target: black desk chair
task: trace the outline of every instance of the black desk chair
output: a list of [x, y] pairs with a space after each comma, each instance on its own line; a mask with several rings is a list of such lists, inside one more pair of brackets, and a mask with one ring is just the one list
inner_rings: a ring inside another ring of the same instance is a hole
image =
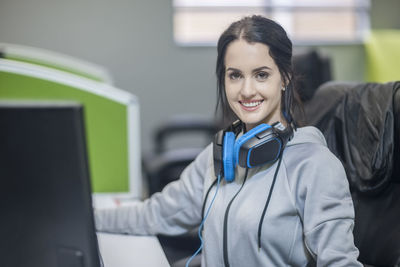
[[144, 157], [143, 165], [145, 174], [147, 178], [149, 186], [149, 195], [161, 191], [165, 185], [179, 178], [180, 175], [184, 168], [190, 164], [195, 158], [206, 146], [212, 142], [214, 136], [217, 131], [216, 123], [210, 119], [194, 115], [178, 115], [172, 117], [156, 129], [154, 135], [154, 150], [148, 155]]
[[360, 84], [331, 82], [323, 85], [318, 89], [312, 99], [306, 102], [304, 107], [306, 117], [309, 123], [319, 128], [325, 136], [330, 149], [343, 163], [348, 177], [355, 208], [355, 224], [354, 233], [355, 243], [360, 251], [359, 260], [367, 266], [400, 266], [400, 164], [399, 159], [400, 130], [400, 82], [382, 84], [366, 83]]

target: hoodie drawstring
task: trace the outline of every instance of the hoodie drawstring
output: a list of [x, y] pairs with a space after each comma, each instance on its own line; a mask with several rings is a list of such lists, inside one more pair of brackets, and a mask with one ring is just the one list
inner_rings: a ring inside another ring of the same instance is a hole
[[280, 166], [282, 159], [282, 157], [283, 153], [281, 153], [279, 157], [278, 165], [277, 166], [273, 179], [269, 192], [267, 200], [263, 210], [261, 218], [259, 223], [258, 230], [258, 249], [260, 252], [261, 246], [261, 237], [262, 227], [264, 219], [271, 197], [272, 193], [276, 180], [277, 176]]

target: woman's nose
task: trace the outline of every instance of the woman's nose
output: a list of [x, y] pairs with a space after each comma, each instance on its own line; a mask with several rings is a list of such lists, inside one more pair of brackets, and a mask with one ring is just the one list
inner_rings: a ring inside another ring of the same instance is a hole
[[250, 98], [255, 95], [256, 90], [255, 92], [254, 85], [252, 83], [251, 79], [247, 79], [246, 77], [243, 82], [240, 93], [245, 98]]

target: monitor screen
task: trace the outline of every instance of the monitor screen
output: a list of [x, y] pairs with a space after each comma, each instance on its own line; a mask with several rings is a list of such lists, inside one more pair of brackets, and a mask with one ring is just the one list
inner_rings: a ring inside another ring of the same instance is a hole
[[60, 267], [100, 267], [97, 241], [92, 210], [91, 194], [83, 119], [83, 110], [81, 105], [71, 102], [42, 102], [0, 101], [0, 205], [2, 214], [0, 221], [0, 266], [27, 267], [55, 266]]

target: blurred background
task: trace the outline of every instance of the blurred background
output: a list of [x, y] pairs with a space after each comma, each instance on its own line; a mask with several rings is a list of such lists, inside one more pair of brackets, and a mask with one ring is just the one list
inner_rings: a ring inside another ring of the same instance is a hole
[[[313, 12], [319, 8], [306, 7], [313, 2], [329, 2], [353, 6], [350, 10], [360, 10], [368, 15], [361, 31], [372, 29], [400, 29], [400, 20], [397, 13], [400, 8], [400, 0], [342, 1], [305, 1], [305, 7], [282, 9], [282, 4], [289, 6], [303, 1], [247, 1], [249, 6], [239, 1], [220, 1], [219, 7], [212, 7], [214, 0], [207, 8], [207, 1], [115, 0], [71, 0], [67, 1], [53, 0], [0, 0], [0, 42], [17, 44], [41, 48], [65, 54], [103, 66], [110, 72], [115, 86], [133, 93], [139, 98], [141, 114], [141, 130], [142, 150], [153, 150], [152, 131], [168, 118], [175, 114], [190, 113], [213, 117], [216, 100], [216, 81], [214, 73], [216, 57], [216, 50], [212, 40], [213, 36], [203, 34], [204, 43], [189, 34], [199, 21], [204, 18], [204, 13], [209, 14], [218, 11], [230, 19], [231, 13], [260, 11], [259, 5], [270, 13], [272, 17], [281, 18], [282, 22], [288, 21], [288, 16], [282, 13], [296, 11]], [[319, 19], [330, 16], [322, 10], [324, 12], [303, 17], [312, 18], [311, 22], [300, 18], [298, 23], [284, 25], [287, 30], [299, 40], [295, 41], [295, 50], [312, 47], [331, 58], [332, 76], [333, 80], [352, 81], [366, 81], [364, 67], [365, 61], [364, 38], [358, 32], [353, 39], [351, 33], [358, 30], [345, 30], [346, 21], [359, 21], [358, 15], [342, 15], [342, 19], [336, 20], [336, 24], [326, 26], [325, 37], [335, 33], [345, 32], [340, 40], [319, 40], [311, 38], [307, 30], [296, 32], [295, 25], [306, 24], [322, 25]], [[277, 6], [274, 15], [268, 4]], [[338, 13], [341, 9], [330, 7], [332, 13]], [[226, 26], [219, 13], [222, 28]], [[215, 17], [205, 21], [216, 22]], [[188, 26], [176, 25], [187, 22]], [[197, 2], [203, 2], [203, 7], [199, 6]], [[229, 4], [237, 6], [229, 9]], [[221, 34], [219, 29], [215, 34]]]

